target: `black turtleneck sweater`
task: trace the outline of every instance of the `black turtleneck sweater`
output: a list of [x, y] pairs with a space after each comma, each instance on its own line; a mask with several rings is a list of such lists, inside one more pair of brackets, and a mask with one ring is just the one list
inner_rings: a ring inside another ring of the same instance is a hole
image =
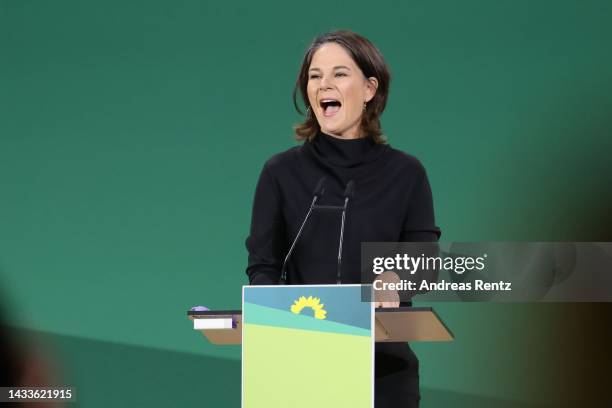
[[[343, 194], [349, 179], [355, 182], [355, 192], [347, 208], [344, 237], [342, 269], [342, 283], [360, 283], [360, 242], [407, 241], [437, 241], [441, 231], [435, 226], [432, 196], [425, 170], [416, 158], [383, 144], [377, 144], [370, 138], [344, 140], [319, 132], [312, 142], [306, 141], [301, 145], [275, 155], [264, 164], [255, 193], [250, 234], [246, 241], [249, 256], [247, 272], [251, 284], [276, 284], [279, 280], [283, 260], [309, 208], [317, 182], [325, 175], [325, 193], [316, 204], [325, 205], [344, 205]], [[288, 284], [325, 284], [336, 283], [338, 249], [341, 213], [330, 211], [314, 211], [295, 248], [287, 267]]]
[[[431, 191], [424, 168], [416, 158], [385, 145], [374, 143], [371, 138], [344, 140], [319, 132], [313, 142], [307, 142], [274, 156], [265, 163], [255, 193], [250, 234], [245, 243], [249, 252], [247, 272], [251, 285], [278, 284], [284, 258], [312, 202], [314, 189], [321, 178], [326, 177], [325, 192], [317, 204], [326, 205], [344, 205], [343, 195], [347, 184], [352, 179], [355, 184], [355, 191], [347, 209], [343, 249], [342, 283], [360, 283], [360, 242], [416, 241], [421, 242], [437, 241], [441, 232], [435, 225]], [[329, 211], [313, 211], [288, 264], [288, 284], [336, 284], [337, 260], [341, 213]], [[419, 399], [418, 360], [407, 343], [377, 343], [375, 365], [375, 408], [417, 407]]]

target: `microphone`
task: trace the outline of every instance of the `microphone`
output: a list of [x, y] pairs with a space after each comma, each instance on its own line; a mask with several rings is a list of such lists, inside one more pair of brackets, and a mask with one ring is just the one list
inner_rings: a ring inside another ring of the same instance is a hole
[[286, 269], [287, 263], [302, 232], [305, 225], [308, 220], [317, 201], [325, 192], [325, 182], [326, 178], [322, 177], [317, 184], [313, 192], [313, 199], [306, 215], [300, 227], [284, 260], [281, 271], [281, 275], [280, 279], [279, 284], [283, 285], [286, 284], [287, 277], [287, 273]]
[[350, 180], [347, 184], [345, 189], [344, 196], [344, 205], [342, 208], [342, 212], [341, 227], [340, 232], [338, 253], [337, 264], [337, 284], [341, 284], [341, 263], [342, 259], [343, 239], [345, 222], [345, 218], [346, 210], [348, 205], [349, 199], [351, 199], [354, 193], [354, 181]]

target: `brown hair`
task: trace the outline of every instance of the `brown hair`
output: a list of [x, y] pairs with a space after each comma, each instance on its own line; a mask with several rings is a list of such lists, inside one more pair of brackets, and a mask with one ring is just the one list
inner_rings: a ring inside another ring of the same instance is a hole
[[[366, 77], [375, 77], [378, 81], [378, 87], [374, 96], [368, 103], [361, 120], [360, 128], [363, 132], [377, 143], [386, 143], [380, 124], [380, 118], [385, 108], [388, 96], [390, 80], [390, 73], [381, 53], [370, 41], [356, 33], [346, 30], [338, 30], [321, 35], [315, 38], [305, 53], [293, 91], [293, 102], [298, 113], [303, 114], [297, 103], [297, 97], [298, 89], [306, 107], [310, 108], [307, 94], [308, 72], [314, 53], [324, 44], [332, 42], [340, 45], [346, 49]], [[311, 109], [307, 109], [306, 118], [304, 122], [294, 126], [296, 140], [313, 140], [320, 128], [316, 118]]]

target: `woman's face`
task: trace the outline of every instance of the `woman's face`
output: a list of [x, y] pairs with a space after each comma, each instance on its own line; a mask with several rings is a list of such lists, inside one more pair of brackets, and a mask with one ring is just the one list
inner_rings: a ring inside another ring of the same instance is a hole
[[323, 132], [337, 137], [350, 139], [361, 137], [360, 121], [364, 108], [364, 102], [368, 102], [374, 97], [378, 83], [375, 77], [366, 78], [344, 47], [335, 43], [325, 43], [313, 55], [309, 69], [307, 90], [310, 106], [315, 115], [320, 127]]

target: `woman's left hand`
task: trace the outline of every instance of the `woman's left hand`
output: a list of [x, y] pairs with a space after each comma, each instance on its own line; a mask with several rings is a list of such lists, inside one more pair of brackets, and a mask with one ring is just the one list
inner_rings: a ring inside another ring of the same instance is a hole
[[[374, 307], [377, 308], [383, 307], [384, 308], [390, 308], [399, 307], [400, 301], [399, 293], [395, 290], [374, 290]], [[385, 271], [375, 279], [384, 283], [399, 283], [400, 279], [398, 275], [394, 272], [389, 271]]]

